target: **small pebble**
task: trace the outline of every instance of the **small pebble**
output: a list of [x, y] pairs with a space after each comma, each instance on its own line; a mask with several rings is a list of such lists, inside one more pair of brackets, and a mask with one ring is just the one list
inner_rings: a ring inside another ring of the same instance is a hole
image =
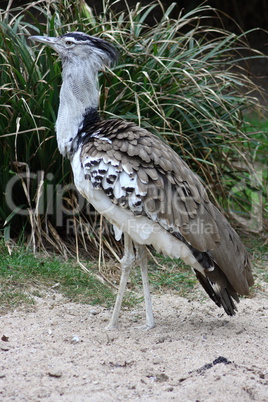
[[236, 331], [236, 333], [237, 335], [243, 333], [245, 330], [245, 328], [241, 328], [240, 330]]
[[74, 343], [72, 344], [80, 342], [80, 338], [77, 336], [73, 336], [72, 340], [71, 338], [71, 343]]
[[62, 375], [62, 371], [58, 370], [54, 370], [56, 371], [49, 371], [48, 374], [50, 377], [60, 378]]
[[165, 390], [165, 391], [170, 392], [172, 392], [174, 389], [174, 387], [170, 386], [171, 387], [167, 387]]

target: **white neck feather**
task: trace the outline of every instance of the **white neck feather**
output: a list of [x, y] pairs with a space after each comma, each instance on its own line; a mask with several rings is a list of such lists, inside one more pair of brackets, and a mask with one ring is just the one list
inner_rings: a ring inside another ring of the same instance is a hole
[[93, 63], [84, 60], [80, 65], [75, 65], [75, 63], [68, 61], [64, 61], [62, 66], [63, 70], [62, 75], [63, 81], [60, 93], [60, 102], [56, 124], [56, 131], [58, 147], [61, 154], [64, 156], [68, 155], [71, 149], [73, 139], [76, 137], [79, 128], [83, 122], [84, 116], [87, 109], [92, 108], [97, 108], [99, 95], [97, 85], [97, 74], [96, 69]]

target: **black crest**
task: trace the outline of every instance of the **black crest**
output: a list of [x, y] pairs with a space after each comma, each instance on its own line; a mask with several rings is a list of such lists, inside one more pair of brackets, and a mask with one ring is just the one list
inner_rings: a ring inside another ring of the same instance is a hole
[[107, 53], [112, 62], [116, 62], [119, 56], [119, 52], [117, 50], [113, 45], [102, 39], [95, 37], [93, 37], [84, 33], [80, 32], [69, 32], [71, 33], [64, 34], [63, 37], [70, 37], [74, 39], [78, 42], [86, 42], [92, 46], [101, 50]]

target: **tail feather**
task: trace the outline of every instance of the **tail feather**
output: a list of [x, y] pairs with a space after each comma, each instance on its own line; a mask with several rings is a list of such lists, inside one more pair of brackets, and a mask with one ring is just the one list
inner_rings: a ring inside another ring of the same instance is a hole
[[201, 273], [195, 269], [196, 276], [202, 286], [209, 296], [215, 303], [219, 307], [223, 307], [226, 313], [231, 316], [235, 315], [237, 309], [234, 301], [239, 302], [238, 296], [235, 292], [230, 285], [225, 286], [221, 285], [218, 281], [213, 281], [206, 277]]
[[[225, 249], [221, 244], [213, 250], [201, 251], [189, 244], [181, 234], [177, 232], [172, 232], [179, 240], [186, 244], [199, 264], [199, 268], [192, 266], [197, 278], [204, 289], [209, 296], [215, 303], [219, 307], [223, 307], [226, 313], [231, 316], [234, 315], [237, 310], [235, 302], [239, 304], [239, 299], [238, 294], [248, 294], [248, 287], [253, 284], [253, 279], [249, 262], [246, 251], [238, 236], [225, 219], [217, 210], [218, 213], [223, 225], [227, 227], [226, 239], [224, 241]], [[230, 261], [227, 244], [227, 237], [232, 243], [232, 247], [236, 246], [236, 252], [233, 257], [233, 261]]]

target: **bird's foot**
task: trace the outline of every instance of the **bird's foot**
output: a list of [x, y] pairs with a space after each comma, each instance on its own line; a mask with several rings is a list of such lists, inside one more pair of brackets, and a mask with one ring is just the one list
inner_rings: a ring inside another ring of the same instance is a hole
[[154, 322], [153, 324], [148, 324], [137, 326], [134, 327], [137, 329], [139, 329], [144, 331], [148, 331], [155, 327], [155, 326]]
[[118, 324], [114, 324], [110, 323], [105, 327], [105, 330], [110, 331], [114, 330], [118, 330]]

